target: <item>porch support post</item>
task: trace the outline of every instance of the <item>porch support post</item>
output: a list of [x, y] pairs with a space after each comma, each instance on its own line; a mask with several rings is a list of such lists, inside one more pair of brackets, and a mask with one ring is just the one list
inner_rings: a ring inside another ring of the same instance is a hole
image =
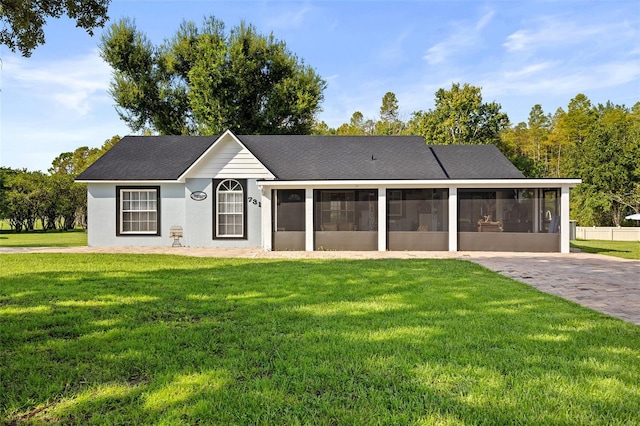
[[305, 251], [314, 251], [314, 230], [313, 213], [314, 209], [313, 188], [305, 188]]
[[566, 186], [561, 186], [560, 209], [560, 249], [561, 253], [570, 253], [570, 187]]
[[449, 187], [448, 209], [449, 221], [448, 225], [449, 239], [449, 252], [458, 252], [458, 226], [457, 228], [458, 221], [457, 217], [458, 211], [458, 187]]
[[262, 187], [261, 190], [261, 198], [262, 240], [262, 244], [264, 250], [271, 251], [272, 249], [272, 210], [271, 195], [272, 191], [268, 188]]
[[378, 251], [386, 251], [387, 243], [387, 218], [386, 187], [379, 187], [378, 190]]

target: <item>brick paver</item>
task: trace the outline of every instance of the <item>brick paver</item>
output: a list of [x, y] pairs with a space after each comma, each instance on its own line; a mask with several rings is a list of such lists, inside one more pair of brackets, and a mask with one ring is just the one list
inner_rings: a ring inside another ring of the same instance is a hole
[[59, 248], [12, 248], [0, 247], [0, 253], [62, 252], [71, 253], [139, 253], [172, 254], [205, 257], [282, 258], [344, 258], [359, 259], [382, 258], [456, 258], [469, 260], [509, 277], [528, 284], [542, 291], [562, 297], [593, 309], [635, 324], [640, 324], [640, 261], [623, 259], [607, 256], [583, 253], [558, 254], [475, 252], [353, 252], [331, 251], [305, 252], [268, 252], [259, 248], [243, 249], [190, 248], [184, 247], [81, 247]]
[[498, 257], [476, 257], [471, 260], [497, 272], [528, 284], [542, 291], [559, 296], [596, 310], [635, 324], [640, 324], [640, 261], [626, 260], [608, 256], [576, 253], [568, 255], [548, 255], [544, 256], [533, 254], [527, 257], [511, 257], [507, 255]]

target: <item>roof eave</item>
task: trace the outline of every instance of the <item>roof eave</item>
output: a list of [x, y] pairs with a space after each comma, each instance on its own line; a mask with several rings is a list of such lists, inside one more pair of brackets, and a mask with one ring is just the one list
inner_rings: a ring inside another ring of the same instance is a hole
[[184, 180], [168, 180], [164, 179], [160, 180], [146, 179], [137, 180], [127, 179], [116, 180], [112, 179], [107, 180], [91, 179], [84, 179], [80, 180], [75, 180], [76, 183], [97, 184], [126, 184], [139, 185], [162, 184], [169, 184], [184, 183]]
[[580, 179], [538, 179], [519, 178], [515, 179], [444, 179], [422, 180], [258, 180], [258, 185], [262, 187], [279, 187], [283, 188], [302, 187], [327, 188], [346, 187], [362, 188], [385, 187], [397, 188], [406, 187], [418, 187], [422, 186], [446, 188], [451, 187], [480, 188], [533, 188], [556, 187], [574, 187], [583, 181]]

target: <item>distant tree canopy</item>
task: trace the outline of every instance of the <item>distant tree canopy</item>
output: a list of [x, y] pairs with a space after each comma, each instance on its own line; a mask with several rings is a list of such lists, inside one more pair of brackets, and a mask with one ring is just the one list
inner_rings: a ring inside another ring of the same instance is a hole
[[435, 95], [435, 108], [426, 112], [422, 111], [415, 112], [408, 125], [410, 133], [422, 135], [429, 143], [438, 144], [500, 144], [500, 133], [509, 126], [508, 114], [502, 113], [500, 104], [494, 102], [488, 103], [483, 102], [480, 88], [466, 84], [462, 86], [457, 83], [452, 85], [451, 90], [439, 89]]
[[94, 162], [121, 139], [117, 134], [111, 138], [105, 141], [100, 148], [90, 148], [86, 146], [80, 147], [72, 152], [66, 152], [62, 153], [52, 161], [52, 167], [47, 170], [51, 175], [71, 175], [76, 176], [86, 169], [90, 165]]
[[218, 134], [227, 129], [242, 134], [303, 134], [310, 133], [321, 104], [326, 83], [316, 72], [288, 50], [284, 42], [275, 39], [273, 34], [266, 36], [259, 34], [254, 26], [242, 23], [225, 33], [223, 22], [209, 16], [199, 29], [193, 22], [184, 22], [174, 37], [159, 46], [153, 46], [144, 34], [138, 31], [133, 21], [124, 19], [114, 25], [104, 34], [100, 48], [102, 57], [115, 69], [110, 92], [117, 104], [120, 116], [134, 131], [149, 130], [163, 134]]
[[59, 18], [64, 15], [76, 21], [76, 26], [85, 29], [89, 35], [93, 35], [93, 30], [104, 25], [108, 19], [107, 10], [111, 0], [41, 0], [37, 1], [29, 0], [0, 0], [0, 22], [2, 22], [2, 29], [0, 29], [0, 44], [7, 45], [12, 52], [19, 50], [24, 57], [29, 57], [37, 46], [45, 43], [44, 28], [48, 18]]
[[29, 231], [34, 229], [38, 220], [44, 230], [58, 229], [69, 230], [77, 226], [86, 227], [87, 217], [87, 203], [86, 185], [74, 181], [77, 175], [83, 171], [97, 159], [120, 140], [120, 136], [114, 136], [104, 142], [101, 148], [81, 147], [72, 152], [63, 153], [54, 159], [48, 175], [38, 171], [16, 170], [8, 168], [0, 168], [0, 218], [7, 219], [12, 229], [18, 232], [25, 230]]
[[572, 215], [583, 226], [621, 225], [624, 221], [624, 216], [630, 213], [640, 213], [640, 101], [631, 108], [610, 103], [593, 106], [585, 94], [579, 94], [571, 99], [566, 110], [558, 108], [554, 114], [545, 115], [540, 105], [535, 105], [532, 109], [527, 123], [520, 123], [502, 133], [502, 146], [512, 158], [527, 159], [515, 164], [527, 166], [520, 168], [530, 177], [579, 177], [584, 182], [572, 191]]

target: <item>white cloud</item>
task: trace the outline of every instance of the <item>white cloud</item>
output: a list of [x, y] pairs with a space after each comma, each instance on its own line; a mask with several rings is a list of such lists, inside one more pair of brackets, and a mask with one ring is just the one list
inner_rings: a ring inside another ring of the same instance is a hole
[[82, 116], [89, 114], [93, 108], [95, 102], [105, 102], [111, 74], [111, 68], [99, 57], [98, 52], [94, 50], [90, 54], [69, 59], [40, 62], [29, 60], [15, 56], [11, 56], [6, 59], [2, 72], [5, 84], [13, 85], [32, 96], [54, 103], [57, 107], [70, 110]]
[[525, 77], [530, 77], [535, 74], [539, 73], [553, 66], [553, 63], [549, 61], [528, 65], [518, 70], [512, 71], [505, 71], [502, 77], [508, 80], [518, 79]]
[[481, 40], [480, 33], [490, 22], [494, 15], [494, 11], [489, 11], [482, 16], [475, 24], [464, 22], [454, 24], [455, 29], [453, 33], [443, 41], [434, 45], [426, 51], [428, 52], [423, 58], [431, 65], [439, 64], [445, 62], [450, 57], [467, 50], [478, 44]]
[[531, 72], [524, 72], [526, 68], [518, 72], [504, 72], [497, 74], [485, 76], [483, 86], [492, 96], [507, 95], [538, 95], [542, 93], [564, 94], [570, 96], [598, 89], [613, 88], [630, 83], [640, 78], [640, 69], [635, 61], [605, 63], [592, 66], [588, 70], [578, 69], [564, 70], [558, 67], [553, 67], [548, 63], [529, 66]]
[[627, 23], [599, 24], [601, 23], [591, 25], [582, 23], [579, 25], [575, 22], [553, 17], [546, 17], [540, 19], [533, 24], [534, 28], [519, 29], [508, 36], [502, 45], [509, 53], [528, 53], [543, 49], [556, 48], [595, 40], [594, 46], [600, 41], [606, 40], [614, 34], [615, 38], [633, 36], [634, 32]]
[[269, 29], [281, 29], [300, 28], [303, 24], [307, 15], [312, 11], [312, 7], [307, 3], [297, 10], [291, 10], [281, 15], [270, 17], [267, 22]]

